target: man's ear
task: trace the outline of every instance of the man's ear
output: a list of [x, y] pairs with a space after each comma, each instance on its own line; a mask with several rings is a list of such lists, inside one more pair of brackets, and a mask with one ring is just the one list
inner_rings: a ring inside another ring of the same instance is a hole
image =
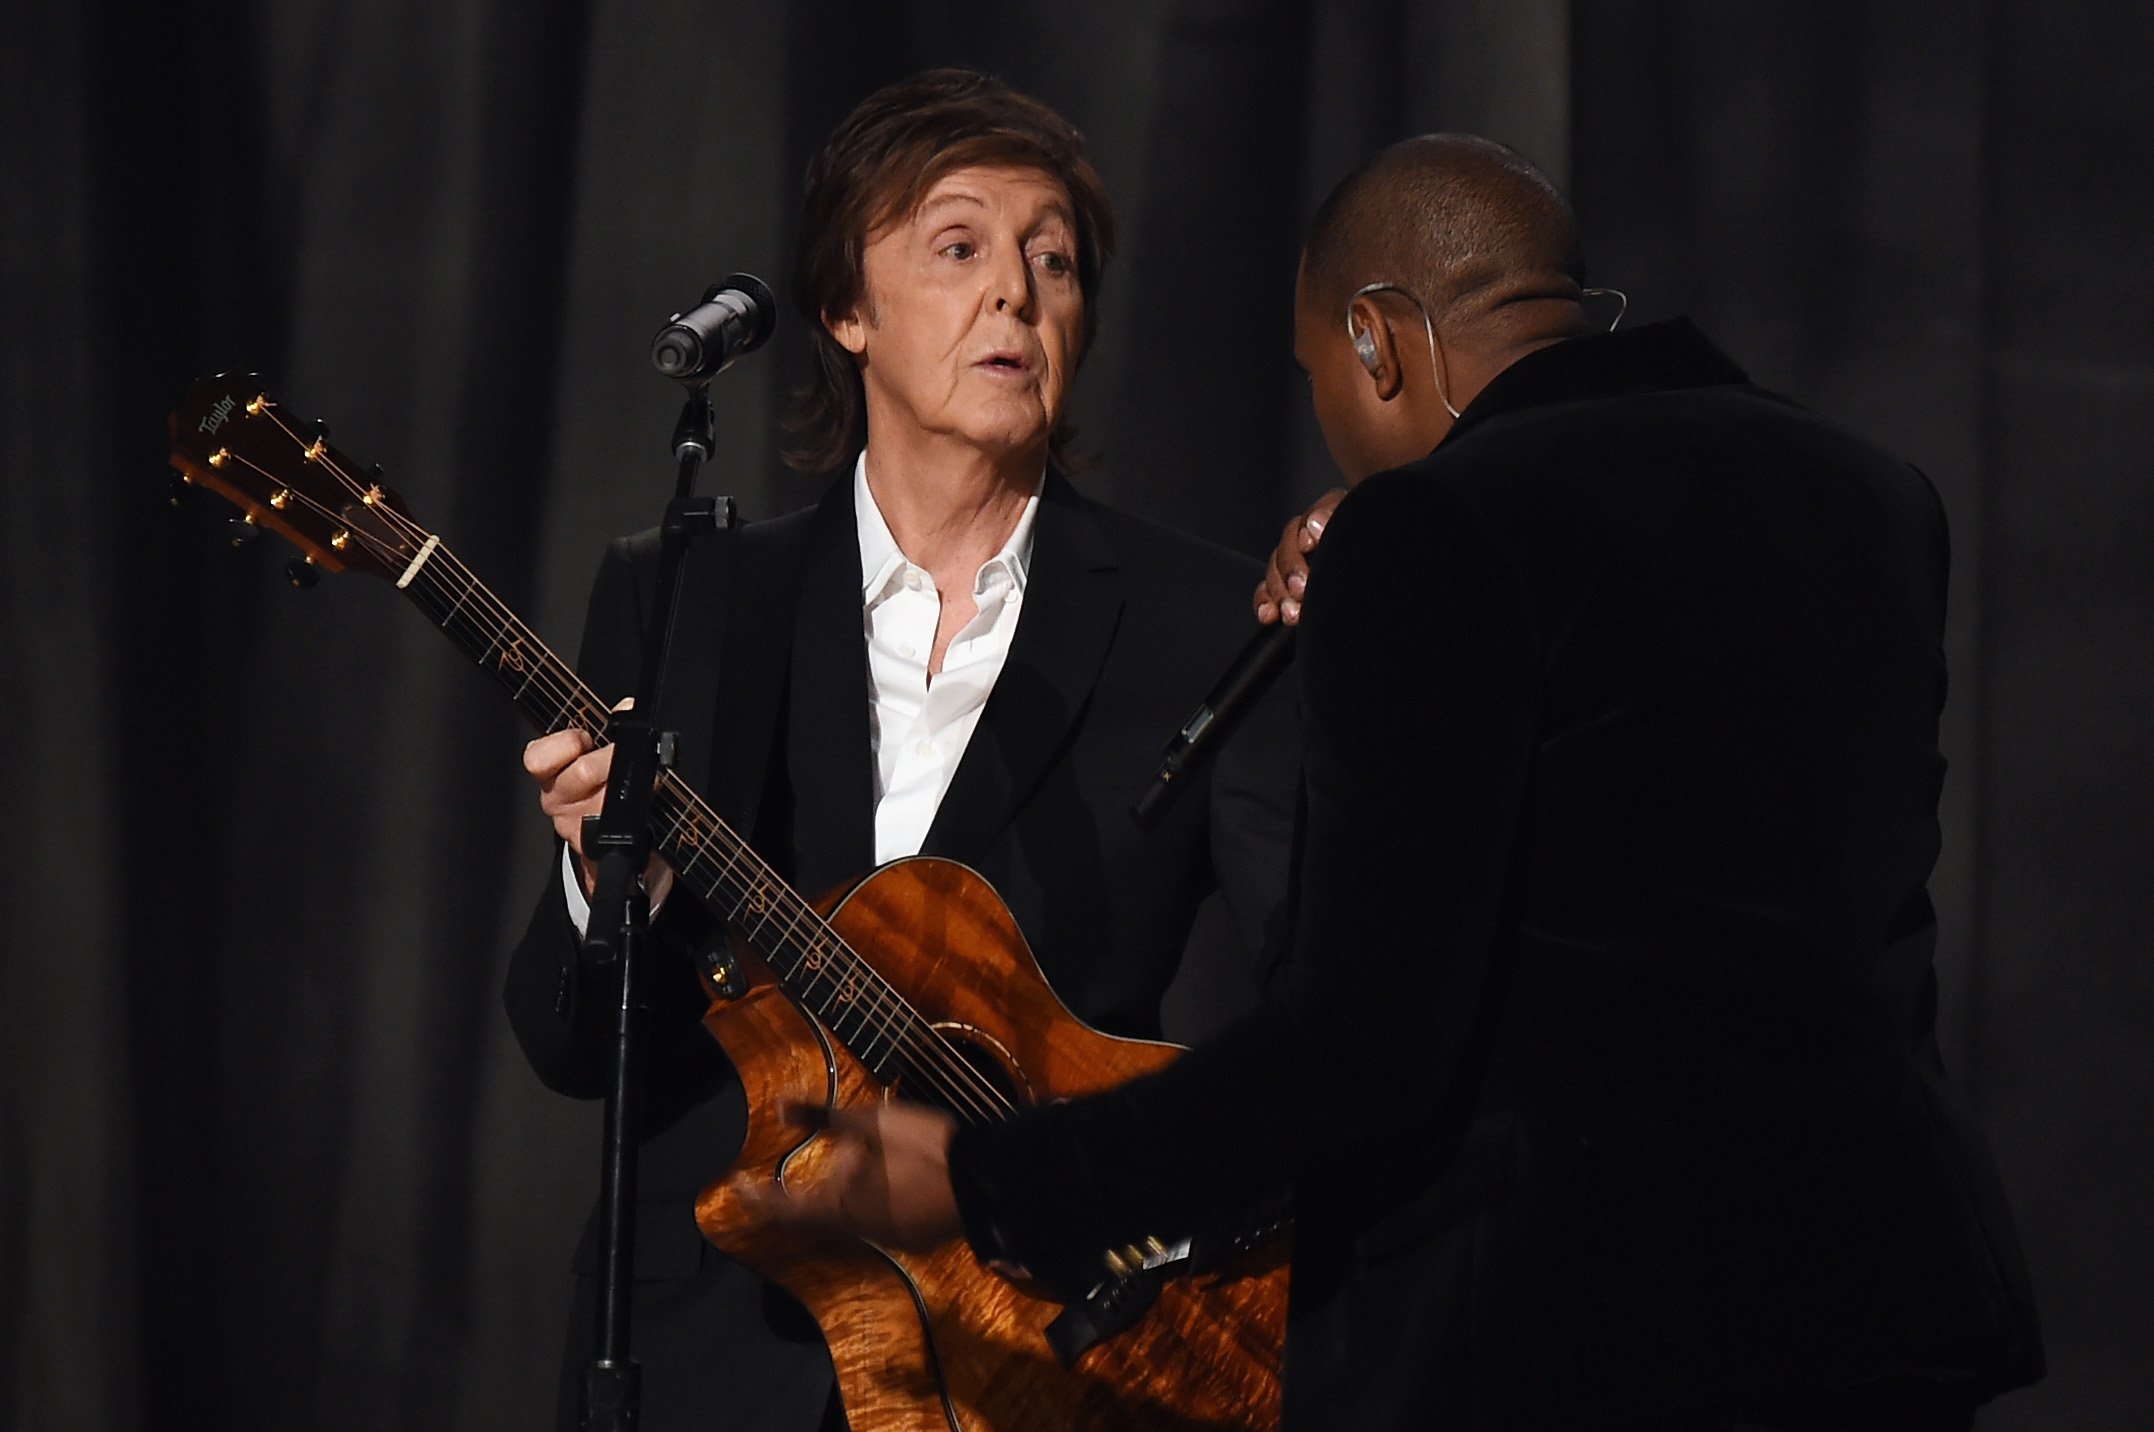
[[853, 310], [842, 316], [835, 316], [826, 312], [822, 320], [826, 329], [845, 350], [856, 356], [864, 351], [866, 339], [867, 324], [861, 314], [866, 305], [864, 298]]
[[1354, 299], [1349, 307], [1347, 320], [1354, 350], [1375, 397], [1387, 402], [1397, 396], [1403, 385], [1403, 375], [1400, 363], [1396, 336], [1388, 316], [1365, 295]]

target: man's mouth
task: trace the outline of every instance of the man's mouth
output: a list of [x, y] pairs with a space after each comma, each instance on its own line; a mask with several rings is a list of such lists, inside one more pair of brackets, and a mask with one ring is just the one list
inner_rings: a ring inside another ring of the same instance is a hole
[[999, 372], [1021, 375], [1031, 372], [1031, 366], [1023, 354], [1013, 350], [999, 350], [978, 361], [975, 366]]

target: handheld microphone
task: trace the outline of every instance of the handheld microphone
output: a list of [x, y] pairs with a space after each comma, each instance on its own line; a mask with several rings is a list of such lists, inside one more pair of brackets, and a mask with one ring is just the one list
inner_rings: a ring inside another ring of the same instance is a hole
[[1276, 680], [1291, 658], [1295, 629], [1282, 622], [1262, 627], [1251, 637], [1201, 704], [1168, 743], [1154, 776], [1129, 810], [1132, 820], [1146, 830], [1154, 825], [1180, 787], [1176, 783]]
[[753, 274], [735, 273], [713, 285], [695, 308], [674, 315], [652, 341], [651, 359], [660, 373], [690, 385], [706, 382], [738, 358], [762, 345], [774, 330], [778, 308], [770, 289]]

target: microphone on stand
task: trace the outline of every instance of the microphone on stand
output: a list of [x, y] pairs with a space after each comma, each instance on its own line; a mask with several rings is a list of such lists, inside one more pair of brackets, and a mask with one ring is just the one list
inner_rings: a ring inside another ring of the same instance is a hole
[[735, 273], [713, 285], [695, 308], [674, 315], [653, 340], [651, 359], [660, 373], [690, 385], [706, 382], [738, 358], [762, 345], [774, 331], [778, 306], [769, 288], [753, 274]]
[[1156, 772], [1130, 809], [1130, 817], [1140, 828], [1151, 829], [1179, 789], [1177, 782], [1274, 682], [1291, 658], [1296, 630], [1283, 622], [1258, 628], [1204, 700], [1168, 743]]

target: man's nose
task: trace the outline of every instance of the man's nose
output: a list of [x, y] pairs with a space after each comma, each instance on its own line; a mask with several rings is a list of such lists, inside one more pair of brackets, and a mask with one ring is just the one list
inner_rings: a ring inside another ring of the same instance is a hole
[[990, 295], [996, 311], [1010, 310], [1022, 317], [1030, 307], [1033, 295], [1031, 272], [1021, 247], [1013, 249], [1004, 245], [991, 263], [989, 273]]

